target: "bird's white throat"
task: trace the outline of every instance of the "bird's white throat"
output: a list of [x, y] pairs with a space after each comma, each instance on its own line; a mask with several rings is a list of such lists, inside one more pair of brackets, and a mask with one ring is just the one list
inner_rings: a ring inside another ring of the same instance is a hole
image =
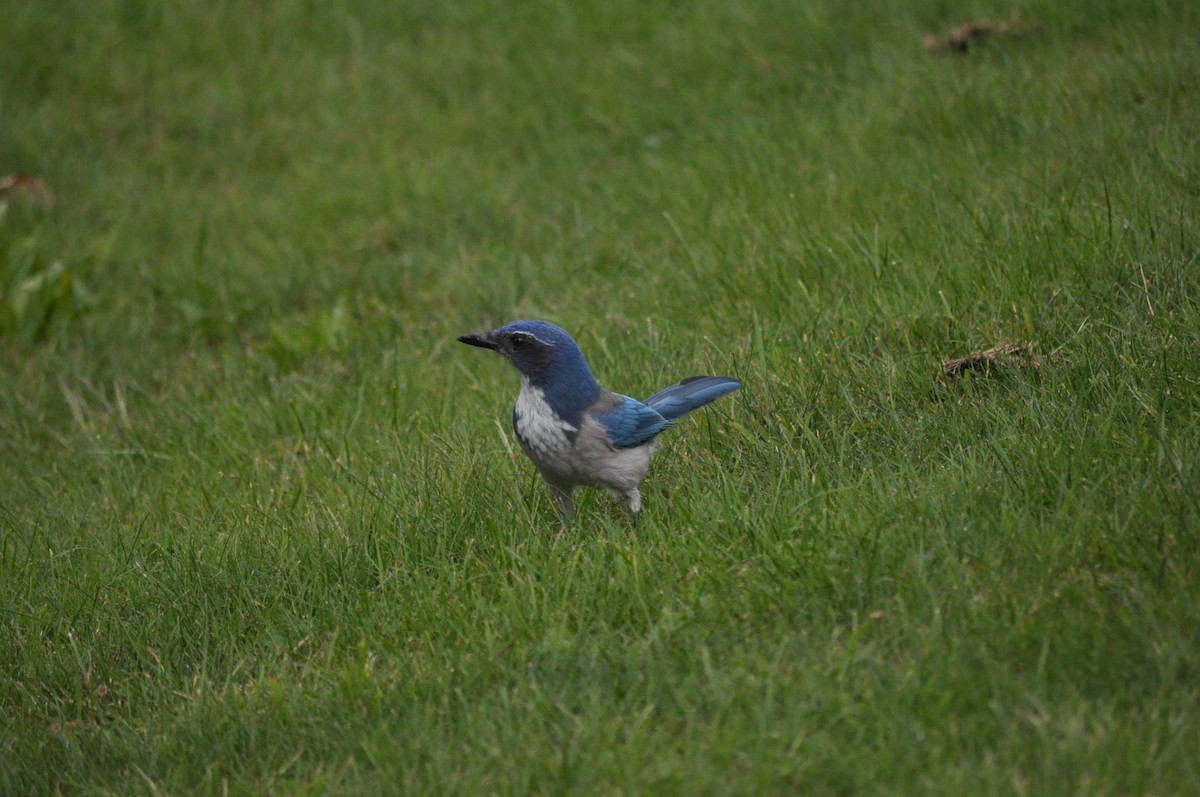
[[514, 410], [514, 427], [520, 441], [526, 448], [539, 453], [550, 453], [562, 451], [572, 446], [568, 434], [578, 433], [578, 428], [560, 417], [546, 401], [543, 390], [530, 384], [527, 378], [522, 378], [521, 388]]

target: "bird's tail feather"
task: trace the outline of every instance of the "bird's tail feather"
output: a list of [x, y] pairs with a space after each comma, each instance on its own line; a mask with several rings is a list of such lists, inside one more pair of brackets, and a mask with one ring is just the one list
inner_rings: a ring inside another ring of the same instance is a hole
[[642, 402], [652, 408], [668, 420], [674, 420], [726, 394], [741, 388], [741, 383], [731, 378], [712, 376], [693, 376], [662, 390]]

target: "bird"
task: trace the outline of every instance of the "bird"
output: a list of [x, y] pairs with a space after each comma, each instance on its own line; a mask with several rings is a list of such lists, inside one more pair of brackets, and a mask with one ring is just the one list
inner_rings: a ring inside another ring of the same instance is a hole
[[520, 388], [511, 417], [514, 431], [521, 448], [538, 469], [551, 492], [565, 527], [574, 515], [573, 491], [580, 486], [602, 488], [623, 497], [636, 522], [643, 506], [639, 486], [647, 473], [658, 435], [688, 413], [742, 387], [740, 381], [724, 376], [691, 376], [641, 401], [603, 388], [594, 377], [578, 344], [566, 330], [550, 322], [537, 320], [518, 320], [492, 330], [461, 335], [457, 341], [501, 353], [520, 374]]

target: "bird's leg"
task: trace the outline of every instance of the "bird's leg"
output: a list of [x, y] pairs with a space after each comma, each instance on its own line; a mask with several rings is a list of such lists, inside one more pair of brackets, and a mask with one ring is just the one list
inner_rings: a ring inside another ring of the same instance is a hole
[[633, 515], [634, 526], [637, 527], [642, 505], [642, 499], [639, 491], [636, 487], [624, 492], [625, 499]]
[[571, 495], [574, 486], [561, 486], [548, 481], [548, 483], [553, 497], [560, 514], [563, 526], [567, 526], [573, 517], [574, 509], [574, 505]]

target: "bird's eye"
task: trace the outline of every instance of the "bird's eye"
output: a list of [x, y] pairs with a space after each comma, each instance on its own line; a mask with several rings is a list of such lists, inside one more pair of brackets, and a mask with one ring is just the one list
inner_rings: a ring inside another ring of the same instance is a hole
[[529, 336], [523, 333], [513, 334], [511, 338], [511, 342], [514, 349], [519, 350], [525, 347], [529, 340]]

